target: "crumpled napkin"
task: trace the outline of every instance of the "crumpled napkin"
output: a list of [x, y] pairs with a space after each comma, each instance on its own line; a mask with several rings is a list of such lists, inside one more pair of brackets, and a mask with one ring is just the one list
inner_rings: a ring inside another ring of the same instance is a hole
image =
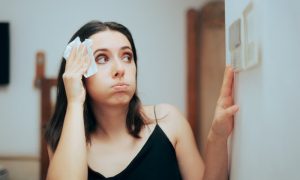
[[[95, 74], [96, 74], [97, 70], [97, 66], [93, 54], [91, 46], [92, 46], [92, 40], [90, 39], [86, 39], [81, 43], [84, 44], [87, 48], [88, 55], [91, 61], [90, 67], [88, 68], [86, 73], [84, 73], [84, 77], [88, 78], [89, 77]], [[68, 44], [64, 52], [64, 53], [63, 57], [67, 60], [69, 56], [71, 53], [73, 47], [77, 47], [78, 48], [80, 46], [81, 42], [79, 37], [76, 37], [73, 41]]]

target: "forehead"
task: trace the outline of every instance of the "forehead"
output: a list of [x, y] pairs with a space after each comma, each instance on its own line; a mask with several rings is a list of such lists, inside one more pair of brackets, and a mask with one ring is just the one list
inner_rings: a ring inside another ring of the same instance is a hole
[[126, 36], [121, 33], [117, 31], [114, 31], [109, 30], [105, 31], [99, 32], [89, 37], [93, 42], [92, 48], [93, 50], [102, 49], [113, 49], [117, 50], [125, 46], [127, 46], [131, 48], [131, 45], [129, 41]]

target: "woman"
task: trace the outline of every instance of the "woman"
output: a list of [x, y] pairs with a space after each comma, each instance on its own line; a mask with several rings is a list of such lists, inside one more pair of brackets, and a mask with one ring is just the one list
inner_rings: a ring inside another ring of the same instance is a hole
[[83, 44], [78, 48], [73, 48], [68, 60], [63, 59], [58, 78], [58, 88], [57, 101], [54, 114], [46, 130], [46, 136], [50, 161], [47, 178], [56, 180], [63, 179], [131, 179], [168, 180], [185, 179], [189, 180], [208, 179], [227, 179], [227, 139], [233, 128], [233, 116], [238, 109], [233, 103], [231, 93], [233, 77], [232, 69], [227, 68], [224, 76], [224, 80], [213, 123], [208, 138], [206, 160], [205, 166], [199, 153], [190, 127], [186, 119], [172, 105], [162, 104], [151, 106], [142, 106], [137, 94], [136, 80], [137, 76], [137, 58], [135, 46], [131, 35], [128, 29], [122, 25], [112, 22], [105, 23], [93, 21], [86, 24], [73, 35], [70, 42], [77, 37], [82, 41], [88, 38], [93, 42], [92, 49], [98, 69], [96, 74], [88, 78], [82, 78], [91, 63], [86, 48]]

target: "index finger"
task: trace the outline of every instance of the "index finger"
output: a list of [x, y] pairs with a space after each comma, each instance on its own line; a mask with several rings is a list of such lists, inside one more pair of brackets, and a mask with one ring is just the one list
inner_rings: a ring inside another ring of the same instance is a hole
[[71, 51], [68, 58], [66, 59], [64, 60], [66, 60], [66, 64], [70, 64], [71, 62], [71, 60], [72, 62], [75, 57], [77, 52], [77, 47], [73, 47], [71, 50]]
[[221, 90], [220, 96], [222, 97], [226, 97], [231, 95], [232, 93], [232, 91], [234, 75], [233, 68], [232, 70], [231, 66], [226, 66], [225, 72], [224, 73], [224, 77]]

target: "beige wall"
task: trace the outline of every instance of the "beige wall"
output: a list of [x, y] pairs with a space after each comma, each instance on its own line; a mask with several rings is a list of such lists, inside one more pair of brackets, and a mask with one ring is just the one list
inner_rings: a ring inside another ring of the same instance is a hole
[[7, 158], [0, 157], [0, 162], [1, 166], [5, 168], [9, 173], [9, 179], [12, 180], [39, 180], [39, 160], [36, 158], [16, 157], [15, 159]]

